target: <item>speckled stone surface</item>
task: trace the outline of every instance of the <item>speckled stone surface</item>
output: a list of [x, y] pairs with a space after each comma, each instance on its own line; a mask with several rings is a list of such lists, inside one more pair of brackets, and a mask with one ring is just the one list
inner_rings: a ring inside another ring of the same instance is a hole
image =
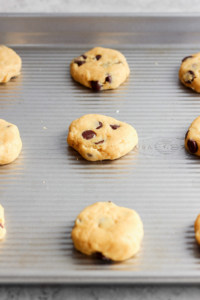
[[[101, 300], [113, 299], [117, 300], [126, 299], [137, 299], [141, 300], [145, 299], [162, 300], [166, 299], [171, 300], [178, 300], [199, 299], [200, 290], [200, 286], [181, 286], [163, 286], [159, 285], [139, 286], [65, 286], [18, 286], [0, 286], [0, 299], [7, 300], [13, 299], [14, 300], [20, 299], [21, 300], [57, 300], [72, 299]], [[162, 0], [125, 0], [121, 1], [117, 0], [100, 0], [96, 1], [88, 0], [34, 0], [34, 2], [29, 0], [0, 0], [0, 12], [30, 12], [69, 12], [77, 13], [80, 12], [130, 12], [200, 12], [200, 0], [193, 0], [191, 6], [191, 1], [181, 0]]]
[[133, 287], [129, 286], [84, 286], [79, 287], [75, 286], [25, 286], [27, 287], [19, 286], [9, 286], [5, 287], [0, 287], [0, 299], [7, 300], [66, 300], [109, 300], [113, 299], [118, 300], [130, 300], [134, 299], [141, 300], [189, 300], [187, 299], [199, 300], [200, 287], [192, 286], [147, 286], [137, 286]]

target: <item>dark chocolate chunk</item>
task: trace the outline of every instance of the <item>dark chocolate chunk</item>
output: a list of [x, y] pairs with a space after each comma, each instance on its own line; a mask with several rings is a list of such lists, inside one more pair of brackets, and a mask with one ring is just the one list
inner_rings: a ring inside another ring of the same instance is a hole
[[92, 154], [88, 153], [87, 154], [88, 157], [92, 157]]
[[74, 63], [75, 63], [79, 66], [80, 66], [85, 63], [85, 61], [79, 60], [75, 60]]
[[103, 127], [102, 121], [101, 123], [99, 120], [99, 126], [95, 128], [97, 129], [101, 129], [99, 128]]
[[112, 81], [112, 77], [113, 76], [109, 75], [105, 78], [105, 81], [111, 83]]
[[102, 87], [102, 84], [98, 81], [90, 81], [91, 86], [94, 91], [100, 91]]
[[192, 58], [194, 56], [187, 56], [183, 58], [182, 61], [183, 62], [187, 60], [188, 58]]
[[192, 83], [195, 77], [195, 75], [193, 71], [191, 70], [190, 70], [184, 75], [184, 79], [185, 83], [189, 84]]
[[101, 252], [96, 252], [95, 255], [96, 258], [101, 260], [105, 262], [106, 263], [112, 263], [113, 261], [109, 258], [105, 257]]
[[87, 130], [82, 133], [83, 138], [87, 140], [92, 139], [95, 135], [96, 137], [96, 133], [94, 131], [90, 130]]
[[195, 153], [198, 151], [198, 146], [196, 141], [192, 140], [189, 139], [187, 143], [188, 148], [190, 152], [194, 154]]
[[185, 140], [187, 138], [189, 131], [190, 130], [188, 130], [185, 135]]
[[87, 59], [87, 57], [84, 53], [83, 55], [80, 55], [85, 59]]
[[104, 143], [104, 140], [102, 140], [100, 141], [95, 143], [96, 145]]
[[96, 60], [98, 60], [103, 56], [100, 55], [96, 55]]
[[119, 125], [110, 125], [110, 127], [114, 130], [115, 130], [121, 126]]

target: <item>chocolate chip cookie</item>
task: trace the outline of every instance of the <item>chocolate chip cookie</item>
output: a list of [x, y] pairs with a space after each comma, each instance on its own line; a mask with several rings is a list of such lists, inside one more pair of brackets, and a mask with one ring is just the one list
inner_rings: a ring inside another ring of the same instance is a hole
[[105, 48], [100, 47], [96, 47], [80, 56], [74, 59], [71, 64], [71, 75], [75, 81], [76, 81], [87, 87], [88, 87], [95, 91], [105, 90], [110, 89], [114, 89], [121, 85], [127, 78], [129, 76], [130, 70], [128, 65], [126, 59], [123, 54], [116, 50]]
[[130, 151], [136, 146], [138, 142], [138, 138], [136, 130], [130, 125], [126, 123], [117, 120], [111, 117], [95, 114], [88, 114], [72, 122], [69, 128], [69, 131], [67, 139], [68, 144], [81, 154], [81, 156], [90, 161], [107, 160], [113, 160], [125, 155]]
[[194, 154], [198, 156], [200, 156], [200, 116], [193, 121], [188, 130], [186, 133], [185, 138], [185, 146], [186, 150], [192, 154]]
[[21, 151], [22, 147], [22, 142], [20, 136], [19, 131], [16, 125], [7, 122], [7, 121], [0, 119], [0, 165], [2, 165], [10, 163], [16, 159], [19, 155]]
[[4, 213], [4, 209], [0, 204], [0, 239], [1, 241], [4, 237], [6, 233], [5, 224]]
[[75, 248], [86, 255], [91, 255], [97, 253], [101, 253], [101, 256], [112, 261], [122, 261], [128, 259], [133, 256], [139, 251], [144, 234], [142, 221], [136, 211], [126, 208], [118, 206], [111, 202], [98, 202], [87, 207], [80, 213], [76, 219], [74, 227], [71, 234]]
[[22, 62], [20, 56], [13, 50], [3, 45], [0, 45], [0, 83], [4, 83], [8, 82], [11, 78], [18, 76], [20, 74]]
[[182, 83], [186, 86], [194, 90], [199, 93], [200, 93], [200, 53], [196, 53], [185, 57], [186, 58], [183, 58], [181, 66], [179, 70], [179, 78]]

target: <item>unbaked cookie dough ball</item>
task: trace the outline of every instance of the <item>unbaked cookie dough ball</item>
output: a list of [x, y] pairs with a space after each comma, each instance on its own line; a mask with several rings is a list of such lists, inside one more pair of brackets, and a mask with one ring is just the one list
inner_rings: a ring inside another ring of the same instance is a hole
[[19, 131], [16, 125], [10, 123], [2, 119], [0, 119], [0, 165], [8, 164], [15, 160], [19, 155], [21, 151], [22, 147], [22, 142], [21, 140]]
[[112, 160], [117, 159], [123, 156], [129, 152], [137, 145], [138, 141], [138, 136], [136, 131], [131, 125], [117, 120], [111, 117], [106, 116], [97, 114], [89, 114], [85, 115], [78, 119], [73, 121], [70, 126], [67, 141], [69, 145], [79, 152], [81, 156], [90, 161], [107, 160]]
[[199, 214], [196, 219], [194, 224], [195, 238], [198, 244], [200, 245], [200, 214]]
[[186, 133], [185, 138], [185, 147], [188, 152], [195, 155], [200, 156], [200, 116], [193, 121], [188, 130]]
[[87, 87], [88, 87], [95, 91], [106, 90], [111, 89], [115, 89], [119, 86], [126, 80], [130, 73], [130, 70], [126, 59], [123, 54], [116, 50], [105, 48], [100, 47], [96, 47], [76, 58], [72, 62], [70, 67], [71, 75], [75, 81], [76, 81]]
[[0, 45], [0, 83], [5, 83], [9, 81], [10, 79], [19, 75], [21, 70], [22, 62], [20, 56], [13, 50], [3, 45]]
[[183, 57], [182, 63], [179, 70], [179, 78], [182, 83], [186, 86], [199, 93], [200, 93], [200, 53], [196, 53], [185, 57], [184, 59]]
[[132, 257], [139, 251], [144, 233], [143, 228], [143, 224], [140, 217], [137, 212], [131, 209], [123, 207], [120, 207], [111, 202], [98, 202], [87, 207], [80, 213], [76, 219], [74, 227], [71, 234], [75, 248], [86, 255], [90, 255], [100, 253], [102, 257], [113, 261], [123, 261]]

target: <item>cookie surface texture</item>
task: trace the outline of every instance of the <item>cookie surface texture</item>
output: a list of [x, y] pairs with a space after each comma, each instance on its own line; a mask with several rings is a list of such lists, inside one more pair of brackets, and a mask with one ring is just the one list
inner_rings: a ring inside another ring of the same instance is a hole
[[179, 70], [179, 78], [182, 83], [186, 86], [190, 88], [199, 93], [200, 93], [200, 53], [196, 53], [185, 57], [186, 58], [183, 58], [181, 66]]
[[111, 202], [98, 202], [87, 207], [80, 213], [76, 219], [75, 224], [71, 235], [75, 248], [86, 255], [91, 255], [97, 253], [101, 253], [103, 257], [110, 259], [113, 261], [122, 261], [128, 259], [133, 256], [139, 251], [144, 234], [142, 221], [139, 216], [134, 210], [118, 206]]
[[0, 239], [1, 241], [4, 237], [6, 233], [5, 224], [4, 212], [4, 208], [0, 205]]
[[20, 74], [22, 62], [20, 56], [13, 50], [3, 45], [0, 45], [0, 83], [5, 83], [9, 81], [12, 77], [15, 77], [19, 75]]
[[73, 121], [70, 126], [67, 140], [68, 144], [81, 154], [81, 156], [90, 161], [106, 160], [113, 160], [121, 157], [126, 154], [130, 151], [136, 146], [138, 142], [138, 138], [136, 130], [130, 125], [126, 123], [117, 120], [111, 117], [95, 114], [89, 114], [85, 115], [78, 119]]
[[2, 165], [10, 163], [16, 159], [19, 155], [21, 151], [22, 147], [22, 142], [20, 136], [19, 131], [16, 125], [7, 122], [7, 121], [0, 119], [0, 165]]
[[186, 133], [185, 138], [185, 147], [188, 152], [195, 155], [200, 156], [200, 116], [193, 121], [188, 130]]
[[200, 245], [200, 214], [199, 214], [196, 219], [195, 223], [194, 224], [195, 238], [198, 244]]
[[130, 70], [128, 65], [126, 59], [123, 54], [116, 50], [105, 48], [100, 47], [96, 47], [80, 56], [74, 59], [71, 63], [70, 69], [73, 79], [83, 85], [96, 91], [111, 89], [115, 89], [119, 86], [126, 80], [130, 73]]

